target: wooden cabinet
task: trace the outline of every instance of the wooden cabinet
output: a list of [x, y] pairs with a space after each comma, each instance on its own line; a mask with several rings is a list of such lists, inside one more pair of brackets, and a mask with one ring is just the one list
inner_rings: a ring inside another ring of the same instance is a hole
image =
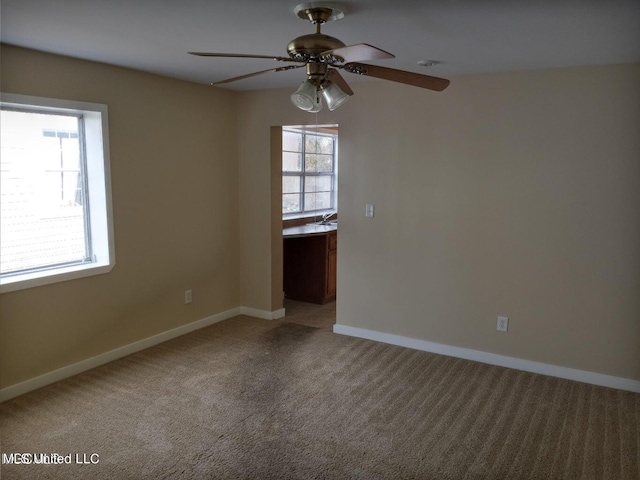
[[336, 299], [337, 241], [337, 232], [333, 231], [323, 234], [317, 234], [305, 236], [287, 237], [283, 238], [284, 250], [284, 256], [283, 260], [284, 268], [284, 284], [285, 296], [290, 299], [312, 303], [323, 304]]
[[327, 235], [328, 244], [327, 263], [327, 283], [326, 292], [327, 296], [334, 300], [336, 295], [337, 285], [337, 231]]

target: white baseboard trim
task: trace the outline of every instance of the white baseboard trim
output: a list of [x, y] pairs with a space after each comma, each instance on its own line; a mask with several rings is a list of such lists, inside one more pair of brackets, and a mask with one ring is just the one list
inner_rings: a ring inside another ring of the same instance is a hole
[[336, 324], [333, 328], [334, 333], [377, 341], [418, 350], [475, 361], [488, 364], [566, 379], [623, 390], [640, 393], [640, 381], [591, 372], [553, 365], [470, 349], [452, 346], [371, 330]]
[[240, 314], [250, 316], [257, 318], [268, 320], [274, 320], [279, 319], [285, 316], [285, 309], [283, 308], [272, 312], [263, 310], [256, 309], [248, 307], [240, 307]]
[[239, 315], [246, 315], [270, 320], [284, 317], [284, 309], [271, 312], [244, 307], [237, 307], [202, 319], [161, 333], [78, 362], [13, 385], [0, 389], [0, 402], [5, 401], [31, 391], [102, 365], [117, 359], [137, 352], [191, 332]]

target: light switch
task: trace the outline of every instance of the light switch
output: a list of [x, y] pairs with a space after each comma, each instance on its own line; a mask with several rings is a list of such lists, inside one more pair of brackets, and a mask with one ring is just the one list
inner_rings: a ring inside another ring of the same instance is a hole
[[374, 211], [375, 207], [374, 204], [366, 204], [365, 211], [365, 216], [370, 218], [374, 217]]

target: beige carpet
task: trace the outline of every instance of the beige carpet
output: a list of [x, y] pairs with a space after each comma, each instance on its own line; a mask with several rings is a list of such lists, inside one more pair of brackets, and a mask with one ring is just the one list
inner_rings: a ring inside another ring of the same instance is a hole
[[286, 299], [284, 305], [286, 312], [285, 321], [318, 328], [328, 329], [332, 329], [336, 322], [336, 302], [334, 301], [323, 305], [319, 305]]
[[[1, 479], [458, 479], [640, 479], [640, 395], [528, 373], [332, 334], [330, 329], [303, 325], [314, 314], [298, 310], [296, 323], [236, 317], [1, 404], [1, 452], [18, 452], [72, 454], [72, 465], [2, 465]], [[99, 454], [98, 464], [76, 464], [76, 456]]]

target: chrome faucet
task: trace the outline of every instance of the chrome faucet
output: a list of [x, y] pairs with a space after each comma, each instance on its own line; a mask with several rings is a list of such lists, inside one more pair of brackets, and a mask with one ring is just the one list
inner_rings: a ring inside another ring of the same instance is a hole
[[322, 219], [320, 223], [323, 224], [324, 224], [328, 223], [329, 219], [333, 216], [337, 214], [337, 212], [329, 212], [324, 214], [323, 213]]

